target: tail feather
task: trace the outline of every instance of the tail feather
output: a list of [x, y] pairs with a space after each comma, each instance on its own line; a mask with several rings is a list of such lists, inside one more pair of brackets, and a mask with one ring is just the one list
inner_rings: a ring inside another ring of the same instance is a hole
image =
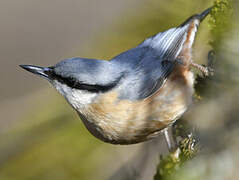
[[178, 57], [189, 57], [187, 58], [181, 59], [181, 60], [183, 64], [187, 64], [191, 61], [190, 57], [192, 56], [191, 51], [200, 22], [209, 14], [212, 8], [213, 7], [211, 7], [202, 12], [202, 13], [192, 16], [188, 19], [181, 25], [175, 28], [173, 28], [169, 29], [145, 40], [140, 46], [140, 47], [149, 46], [156, 50], [157, 52], [158, 57], [162, 62], [165, 61], [172, 62], [170, 66], [164, 68], [164, 73], [163, 71], [162, 75], [164, 78], [168, 76], [172, 70], [172, 65], [173, 67], [176, 62], [178, 63], [179, 59]]
[[211, 11], [213, 7], [211, 7], [207, 9], [201, 13], [197, 15], [196, 14], [196, 18], [197, 18], [201, 21], [203, 21], [205, 18]]
[[191, 23], [191, 22], [195, 20], [199, 20], [199, 22], [202, 22], [207, 16], [210, 12], [213, 7], [211, 7], [207, 9], [202, 12], [202, 13], [194, 15], [190, 17], [178, 27], [182, 27], [186, 25]]
[[154, 36], [149, 38], [142, 43], [141, 46], [150, 46], [158, 50], [158, 54], [161, 59], [164, 59], [174, 61], [181, 51], [184, 45], [187, 45], [189, 49], [190, 48], [191, 48], [194, 41], [195, 36], [198, 29], [198, 26], [203, 19], [209, 14], [212, 8], [212, 6], [201, 13], [199, 14], [194, 15], [187, 19], [184, 23], [179, 26], [175, 28], [172, 28], [166, 31], [158, 33], [158, 34]]

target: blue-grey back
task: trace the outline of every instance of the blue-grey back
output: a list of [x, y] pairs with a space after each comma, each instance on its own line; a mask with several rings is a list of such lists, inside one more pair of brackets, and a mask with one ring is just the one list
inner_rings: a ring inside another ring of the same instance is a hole
[[149, 38], [135, 48], [129, 50], [115, 57], [109, 61], [93, 59], [79, 58], [75, 58], [67, 59], [57, 64], [54, 68], [54, 72], [60, 76], [72, 78], [79, 83], [90, 85], [97, 85], [97, 87], [108, 86], [116, 89], [119, 93], [119, 98], [135, 100], [143, 99], [151, 95], [159, 89], [173, 70], [176, 62], [176, 59], [180, 52], [185, 41], [189, 25], [185, 24], [184, 26], [180, 26], [177, 28], [173, 28]]
[[186, 39], [188, 25], [182, 26], [184, 27], [173, 28], [161, 33], [147, 39], [137, 47], [123, 53], [119, 55], [112, 59], [112, 61], [119, 66], [128, 67], [128, 72], [127, 76], [123, 82], [121, 86], [120, 97], [124, 99], [130, 99], [134, 100], [146, 98], [156, 92], [163, 84], [167, 78], [173, 70], [176, 63], [177, 56], [178, 56]]

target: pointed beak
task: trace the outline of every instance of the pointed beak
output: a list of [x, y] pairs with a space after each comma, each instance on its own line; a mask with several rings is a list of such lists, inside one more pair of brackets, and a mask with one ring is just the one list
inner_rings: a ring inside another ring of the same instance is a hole
[[42, 76], [48, 79], [49, 79], [49, 75], [48, 75], [51, 69], [49, 68], [36, 66], [30, 65], [19, 65], [20, 67], [34, 74]]

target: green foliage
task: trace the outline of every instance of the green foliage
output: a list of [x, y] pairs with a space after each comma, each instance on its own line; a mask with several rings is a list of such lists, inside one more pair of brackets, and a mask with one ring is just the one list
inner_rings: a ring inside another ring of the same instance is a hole
[[209, 22], [211, 31], [212, 39], [213, 39], [210, 43], [214, 50], [216, 50], [219, 44], [221, 44], [220, 40], [221, 41], [223, 40], [223, 36], [229, 32], [232, 27], [232, 13], [233, 15], [232, 1], [230, 0], [215, 0], [214, 3], [213, 9], [211, 10]]
[[[175, 152], [168, 155], [164, 157], [160, 156], [160, 164], [158, 165], [158, 169], [154, 179], [156, 180], [165, 179], [175, 179], [175, 174], [177, 174], [186, 162], [190, 160], [196, 156], [199, 149], [198, 144], [195, 148], [195, 140], [191, 133], [190, 135], [182, 140], [180, 144], [179, 148], [181, 152], [179, 156], [175, 158]], [[215, 0], [214, 5], [211, 11], [209, 21], [210, 28], [212, 39], [210, 42], [210, 44], [214, 51], [218, 51], [220, 47], [224, 37], [229, 33], [232, 28], [232, 16], [233, 12], [232, 5], [232, 0]], [[210, 77], [206, 78], [198, 76], [197, 79], [197, 83], [195, 87], [196, 91], [196, 96], [200, 98], [197, 99], [201, 99], [201, 97], [205, 97], [205, 92], [209, 93], [208, 92], [208, 88], [205, 88], [215, 80], [214, 77]], [[209, 56], [209, 60], [208, 65], [212, 65], [212, 61], [214, 61], [215, 57]], [[185, 129], [189, 128], [182, 125], [177, 127], [176, 131], [177, 132], [177, 129], [181, 129], [185, 128]], [[182, 179], [186, 179], [187, 175], [185, 173]], [[215, 54], [211, 51], [209, 55]], [[176, 136], [178, 135], [176, 132]]]
[[160, 157], [160, 166], [158, 166], [158, 168], [157, 172], [158, 172], [155, 176], [155, 180], [161, 179], [162, 177], [166, 177], [171, 175], [173, 173], [178, 169], [179, 169], [180, 166], [182, 162], [179, 157], [178, 157], [174, 155], [178, 152], [173, 152], [175, 153], [171, 153], [165, 157], [161, 156]]
[[184, 163], [191, 159], [195, 157], [200, 149], [198, 142], [198, 141], [195, 130], [193, 130], [192, 126], [186, 121], [182, 119], [181, 120], [176, 122], [173, 127], [173, 135], [179, 139], [178, 145], [178, 149], [175, 149], [177, 150], [168, 154], [170, 155], [164, 156], [166, 157], [160, 156], [160, 163], [157, 168], [157, 172], [154, 178], [155, 180], [166, 179], [173, 179], [175, 173], [180, 170]]
[[[208, 54], [208, 66], [216, 70], [214, 76], [202, 77], [198, 76], [196, 79], [196, 83], [195, 88], [196, 92], [196, 96], [201, 98], [204, 97], [209, 98], [215, 96], [220, 93], [219, 88], [222, 83], [226, 86], [223, 87], [230, 87], [230, 85], [226, 85], [226, 83], [230, 83], [233, 81], [227, 75], [231, 74], [233, 68], [231, 60], [225, 58], [222, 54], [223, 50], [222, 47], [225, 47], [223, 43], [227, 37], [231, 36], [230, 34], [233, 27], [232, 19], [233, 15], [233, 8], [232, 4], [233, 4], [232, 0], [214, 0], [214, 4], [209, 17], [209, 22], [211, 39], [212, 39], [209, 43], [212, 49]], [[216, 88], [219, 91], [215, 91]]]

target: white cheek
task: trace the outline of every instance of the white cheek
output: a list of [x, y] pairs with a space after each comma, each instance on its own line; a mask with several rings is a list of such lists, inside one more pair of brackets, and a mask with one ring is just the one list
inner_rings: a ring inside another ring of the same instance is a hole
[[73, 89], [69, 87], [66, 85], [60, 83], [56, 81], [55, 81], [52, 83], [53, 85], [59, 93], [63, 95], [70, 104], [77, 110], [78, 110], [84, 107], [88, 104], [92, 103], [95, 99], [97, 95], [96, 93], [93, 93], [82, 90]]

